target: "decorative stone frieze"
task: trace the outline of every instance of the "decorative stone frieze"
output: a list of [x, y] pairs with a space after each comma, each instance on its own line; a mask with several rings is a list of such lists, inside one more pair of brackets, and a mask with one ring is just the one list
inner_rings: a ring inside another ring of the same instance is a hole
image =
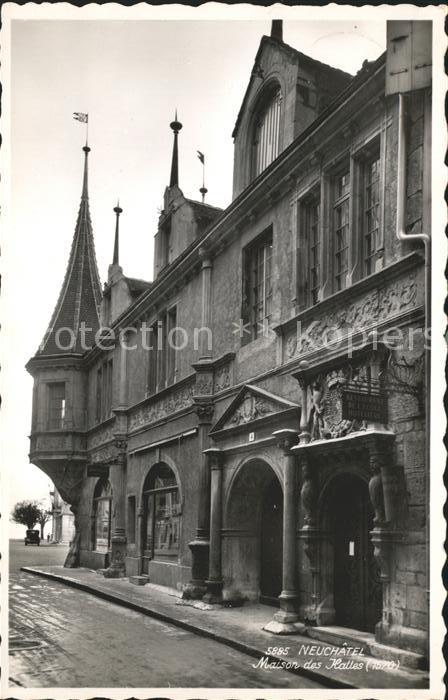
[[116, 448], [113, 443], [92, 452], [89, 456], [90, 462], [94, 464], [102, 463], [103, 464], [110, 464], [116, 461]]
[[355, 301], [346, 306], [342, 304], [319, 315], [319, 306], [315, 310], [315, 314], [312, 320], [307, 320], [300, 326], [300, 333], [295, 329], [285, 335], [284, 347], [285, 361], [289, 360], [298, 355], [307, 353], [317, 350], [352, 334], [377, 325], [417, 306], [423, 303], [423, 293], [418, 282], [417, 275], [413, 272], [402, 278], [390, 282], [383, 288], [378, 288], [363, 294]]
[[114, 436], [115, 427], [113, 423], [97, 430], [89, 435], [87, 442], [89, 450], [93, 449], [100, 445], [105, 444], [113, 440]]
[[171, 392], [165, 394], [159, 398], [155, 397], [147, 404], [138, 408], [131, 413], [129, 420], [129, 430], [132, 431], [149, 424], [154, 423], [175, 413], [191, 406], [193, 394], [193, 384], [189, 384], [177, 389], [173, 388]]
[[35, 450], [39, 451], [43, 451], [62, 450], [70, 449], [72, 442], [71, 435], [50, 435], [41, 435], [36, 438], [35, 446]]

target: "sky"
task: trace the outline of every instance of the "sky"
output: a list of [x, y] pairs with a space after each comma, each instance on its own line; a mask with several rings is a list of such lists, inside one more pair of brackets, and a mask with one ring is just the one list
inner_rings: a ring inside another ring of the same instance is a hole
[[[153, 241], [164, 191], [169, 179], [172, 143], [171, 123], [176, 108], [183, 128], [179, 136], [180, 186], [186, 196], [199, 200], [203, 172], [196, 151], [205, 153], [207, 202], [225, 208], [231, 201], [233, 146], [231, 135], [262, 34], [270, 34], [270, 17], [265, 19], [254, 21], [163, 20], [67, 20], [51, 19], [13, 20], [11, 24], [11, 49], [10, 106], [11, 112], [9, 225], [3, 238], [2, 253], [6, 263], [3, 276], [3, 328], [8, 346], [8, 371], [3, 380], [4, 433], [10, 503], [27, 498], [48, 499], [49, 478], [28, 462], [28, 435], [30, 431], [32, 380], [23, 367], [38, 347], [51, 316], [65, 272], [80, 199], [85, 125], [72, 119], [72, 112], [89, 113], [89, 194], [99, 272], [103, 282], [113, 253], [114, 209], [118, 197], [123, 211], [120, 222], [120, 263], [128, 276], [152, 280]], [[355, 74], [365, 59], [376, 59], [385, 49], [386, 21], [352, 21], [284, 21], [284, 41], [314, 58]], [[11, 526], [11, 536], [22, 536], [24, 529]]]

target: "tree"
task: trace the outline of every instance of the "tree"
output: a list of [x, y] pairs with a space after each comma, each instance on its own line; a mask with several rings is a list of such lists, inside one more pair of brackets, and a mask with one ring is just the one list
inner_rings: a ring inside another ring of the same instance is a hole
[[38, 515], [37, 522], [39, 523], [41, 531], [41, 538], [43, 541], [44, 535], [44, 527], [46, 523], [50, 520], [51, 514], [47, 509], [46, 511], [44, 507], [40, 508], [39, 517]]
[[29, 529], [33, 529], [35, 525], [38, 521], [42, 510], [40, 504], [36, 501], [21, 501], [16, 504], [11, 514], [11, 520], [16, 523], [24, 525]]

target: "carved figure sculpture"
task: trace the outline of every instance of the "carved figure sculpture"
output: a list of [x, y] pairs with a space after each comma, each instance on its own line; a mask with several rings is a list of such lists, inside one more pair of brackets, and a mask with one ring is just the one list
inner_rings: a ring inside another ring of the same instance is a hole
[[325, 422], [324, 414], [323, 389], [322, 383], [318, 380], [315, 380], [311, 386], [311, 405], [309, 421], [311, 440], [322, 439], [327, 439], [331, 437], [331, 434]]

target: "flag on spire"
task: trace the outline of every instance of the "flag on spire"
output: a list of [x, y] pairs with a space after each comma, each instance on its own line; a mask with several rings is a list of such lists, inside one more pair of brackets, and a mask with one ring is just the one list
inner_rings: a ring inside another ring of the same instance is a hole
[[84, 123], [88, 123], [88, 115], [89, 114], [76, 112], [72, 114], [74, 119]]
[[202, 164], [206, 163], [205, 162], [205, 157], [203, 153], [198, 150], [197, 153], [199, 159]]

